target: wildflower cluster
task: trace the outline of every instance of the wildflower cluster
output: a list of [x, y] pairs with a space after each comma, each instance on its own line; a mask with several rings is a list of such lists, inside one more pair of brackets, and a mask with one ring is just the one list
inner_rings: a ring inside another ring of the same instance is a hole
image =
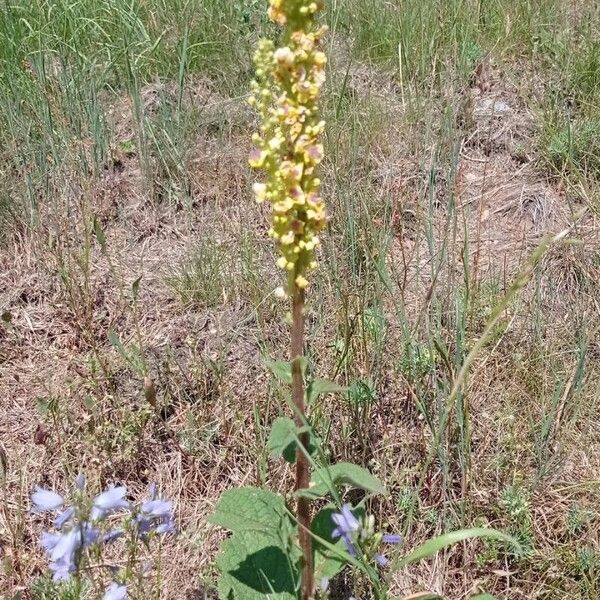
[[[149, 497], [136, 506], [127, 500], [127, 488], [123, 486], [112, 486], [91, 499], [85, 495], [86, 480], [81, 474], [75, 481], [75, 492], [72, 506], [65, 507], [65, 498], [52, 490], [36, 487], [32, 495], [32, 513], [57, 512], [53, 524], [56, 531], [46, 531], [41, 534], [40, 545], [47, 552], [54, 581], [68, 580], [73, 574], [79, 577], [91, 555], [100, 556], [103, 547], [122, 537], [127, 538], [134, 549], [138, 539], [146, 543], [153, 536], [175, 532], [172, 502], [159, 498], [155, 484], [150, 486]], [[127, 596], [127, 589], [123, 582], [128, 574], [126, 568], [117, 581], [113, 581], [103, 596], [103, 600], [121, 600]], [[118, 512], [122, 512], [120, 527], [114, 527], [110, 518]]]
[[319, 242], [318, 233], [326, 226], [327, 218], [320, 192], [321, 183], [315, 170], [323, 158], [324, 150], [320, 140], [325, 124], [319, 117], [318, 98], [325, 79], [326, 56], [320, 49], [320, 42], [327, 28], [317, 26], [315, 15], [322, 7], [322, 1], [296, 0], [270, 0], [269, 16], [271, 20], [285, 27], [282, 46], [276, 49], [272, 41], [261, 40], [255, 55], [256, 79], [252, 85], [253, 94], [248, 101], [259, 111], [262, 121], [261, 130], [253, 135], [254, 147], [250, 156], [250, 166], [266, 171], [266, 181], [253, 185], [257, 202], [269, 201], [272, 206], [272, 224], [269, 234], [278, 243], [281, 254], [277, 264], [289, 273], [289, 282], [303, 289], [308, 285], [307, 271], [315, 267], [315, 249]]
[[388, 564], [388, 560], [382, 554], [378, 553], [379, 548], [382, 543], [391, 544], [399, 544], [402, 540], [401, 536], [394, 534], [384, 534], [375, 531], [375, 519], [373, 515], [366, 515], [359, 519], [353, 514], [351, 504], [345, 504], [339, 513], [333, 513], [332, 519], [336, 527], [332, 533], [332, 538], [341, 538], [349, 554], [354, 557], [361, 557], [368, 561], [373, 560], [380, 566], [384, 567]]

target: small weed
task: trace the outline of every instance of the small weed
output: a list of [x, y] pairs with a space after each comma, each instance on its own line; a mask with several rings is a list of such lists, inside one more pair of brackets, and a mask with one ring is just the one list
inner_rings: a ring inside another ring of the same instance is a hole
[[574, 503], [569, 506], [566, 517], [566, 528], [569, 535], [573, 537], [579, 536], [590, 527], [593, 522], [597, 519], [598, 515], [593, 510], [582, 508], [578, 503]]

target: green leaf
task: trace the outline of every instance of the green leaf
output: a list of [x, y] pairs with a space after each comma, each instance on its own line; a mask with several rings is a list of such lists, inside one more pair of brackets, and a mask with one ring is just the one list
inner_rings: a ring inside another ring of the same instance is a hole
[[[264, 357], [263, 361], [276, 378], [287, 384], [292, 384], [292, 367], [290, 362], [282, 361], [273, 361]], [[308, 362], [305, 357], [300, 357], [302, 372], [305, 373]]]
[[284, 456], [282, 457], [292, 465], [296, 459], [296, 453], [298, 429], [293, 420], [287, 417], [280, 417], [274, 421], [269, 438], [267, 443], [267, 447], [270, 451], [272, 457]]
[[250, 487], [244, 487], [226, 491], [222, 494], [215, 508], [215, 512], [208, 518], [210, 522], [235, 532], [245, 532], [262, 533], [266, 535], [278, 536], [280, 528], [290, 520], [283, 499], [278, 495], [268, 490]]
[[518, 548], [520, 547], [517, 541], [512, 537], [493, 529], [479, 528], [473, 529], [465, 529], [445, 534], [429, 540], [414, 550], [398, 562], [398, 566], [403, 567], [410, 564], [433, 555], [442, 549], [467, 539], [476, 538], [482, 538], [493, 539], [505, 542]]
[[294, 600], [298, 574], [295, 567], [299, 559], [299, 550], [294, 543], [297, 531], [289, 516], [283, 498], [267, 490], [246, 487], [224, 492], [209, 520], [232, 531], [234, 535], [223, 543], [221, 552], [216, 561], [222, 575], [219, 581], [219, 595], [222, 600], [263, 600], [267, 598], [286, 600]]
[[236, 533], [222, 544], [222, 553], [216, 558], [216, 563], [222, 574], [218, 584], [219, 597], [223, 600], [265, 600], [266, 598], [276, 600], [296, 600], [296, 585], [298, 574], [294, 565], [297, 557], [289, 556], [284, 547], [275, 543], [272, 537], [247, 531]]
[[386, 495], [387, 491], [383, 484], [367, 470], [357, 465], [350, 463], [342, 462], [328, 467], [324, 467], [314, 471], [311, 486], [308, 490], [301, 490], [297, 493], [313, 499], [323, 497], [339, 486], [343, 485], [347, 485], [355, 488], [359, 488], [374, 494]]
[[296, 451], [298, 444], [298, 436], [302, 433], [309, 432], [309, 437], [308, 450], [311, 455], [316, 451], [316, 444], [310, 428], [298, 428], [292, 419], [285, 417], [280, 417], [274, 421], [269, 438], [267, 443], [267, 447], [270, 451], [272, 457], [277, 457], [282, 456], [288, 463], [293, 464], [296, 460]]
[[[314, 567], [315, 571], [315, 580], [318, 582], [324, 578], [331, 579], [337, 575], [343, 568], [348, 563], [344, 556], [347, 552], [344, 544], [341, 538], [333, 539], [331, 535], [335, 527], [332, 517], [333, 513], [337, 511], [337, 507], [329, 506], [324, 508], [315, 516], [311, 525], [311, 530], [314, 535], [313, 542]], [[361, 516], [365, 513], [363, 509], [358, 509], [354, 511], [356, 516]], [[327, 542], [330, 546], [334, 546], [340, 552], [337, 552], [324, 544], [320, 540]]]
[[493, 596], [489, 594], [485, 593], [481, 594], [479, 594], [475, 596], [471, 596], [470, 600], [495, 600], [497, 599]]
[[312, 403], [318, 396], [333, 393], [342, 393], [347, 391], [347, 388], [340, 386], [335, 383], [325, 379], [318, 378], [311, 381], [307, 388], [307, 400], [308, 404]]

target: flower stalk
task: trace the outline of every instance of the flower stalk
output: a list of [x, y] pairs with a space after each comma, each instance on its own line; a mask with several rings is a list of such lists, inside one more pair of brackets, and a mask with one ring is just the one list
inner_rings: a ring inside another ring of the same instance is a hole
[[[325, 80], [326, 57], [319, 47], [326, 28], [317, 24], [317, 16], [323, 5], [323, 0], [269, 0], [268, 17], [283, 28], [281, 47], [276, 48], [272, 41], [260, 40], [255, 56], [256, 76], [249, 102], [261, 115], [261, 127], [253, 136], [254, 147], [250, 156], [250, 165], [267, 173], [265, 181], [255, 183], [254, 191], [257, 202], [269, 202], [272, 208], [269, 235], [276, 243], [280, 254], [276, 264], [286, 273], [286, 284], [277, 290], [278, 297], [291, 298], [292, 310], [291, 346], [292, 394], [298, 427], [304, 427], [306, 423], [305, 394], [302, 367], [302, 357], [304, 349], [304, 319], [305, 291], [309, 284], [309, 272], [316, 267], [315, 250], [319, 243], [318, 233], [328, 224], [325, 207], [320, 194], [321, 183], [315, 171], [323, 158], [324, 150], [320, 139], [326, 124], [320, 118], [318, 99]], [[307, 498], [299, 498], [297, 508], [300, 543], [303, 555], [302, 574], [302, 600], [312, 600], [314, 587], [310, 527], [310, 504]], [[302, 433], [296, 459], [296, 491], [308, 488], [310, 479], [310, 467], [308, 457], [308, 433]]]
[[[299, 429], [304, 427], [305, 416], [306, 412], [302, 362], [304, 338], [304, 290], [293, 283], [293, 300], [291, 342], [292, 374], [292, 396], [296, 412], [296, 424]], [[297, 518], [299, 530], [299, 541], [303, 556], [301, 577], [302, 581], [302, 600], [311, 600], [313, 596], [314, 582], [314, 570], [312, 552], [312, 544], [310, 532], [311, 516], [310, 504], [309, 499], [301, 496], [297, 500]], [[308, 458], [309, 432], [304, 432], [299, 435], [299, 445], [296, 452], [296, 475], [295, 490], [297, 491], [308, 488], [310, 484], [310, 466]]]

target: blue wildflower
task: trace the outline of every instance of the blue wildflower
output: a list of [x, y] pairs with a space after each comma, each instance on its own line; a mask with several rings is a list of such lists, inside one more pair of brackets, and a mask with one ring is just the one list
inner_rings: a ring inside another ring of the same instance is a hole
[[32, 512], [43, 512], [56, 510], [62, 506], [64, 501], [63, 497], [53, 491], [36, 486], [35, 490], [31, 497], [33, 505]]
[[107, 544], [112, 542], [120, 538], [124, 535], [123, 531], [119, 529], [114, 529], [104, 534], [102, 538], [102, 542]]
[[114, 582], [107, 588], [102, 600], [124, 600], [127, 596], [127, 589], [125, 585], [120, 585]]
[[384, 567], [389, 563], [388, 559], [384, 556], [380, 554], [376, 554], [374, 558], [376, 562], [379, 566]]
[[68, 578], [70, 574], [76, 570], [76, 553], [82, 543], [82, 537], [77, 527], [60, 535], [53, 543], [49, 552], [51, 561], [50, 568], [54, 573], [54, 580], [62, 580]]
[[84, 490], [86, 483], [86, 479], [85, 475], [82, 474], [78, 474], [75, 480], [75, 486], [77, 490], [82, 491]]
[[149, 485], [149, 498], [142, 503], [140, 510], [135, 519], [139, 534], [143, 537], [153, 531], [160, 534], [176, 533], [176, 528], [173, 517], [173, 504], [171, 501], [158, 498], [156, 484]]
[[43, 532], [40, 538], [39, 542], [41, 547], [49, 553], [54, 549], [61, 537], [60, 534], [58, 534], [47, 532]]
[[65, 524], [73, 517], [76, 511], [75, 507], [70, 507], [57, 516], [54, 522], [55, 528], [62, 529]]
[[352, 535], [360, 530], [360, 524], [351, 511], [351, 504], [345, 504], [339, 513], [334, 513], [331, 518], [336, 526], [332, 533], [332, 538], [337, 538], [341, 537], [349, 553], [353, 556], [357, 556], [357, 552], [352, 539]]
[[121, 486], [117, 487], [111, 487], [104, 492], [98, 495], [94, 500], [91, 516], [93, 520], [103, 519], [112, 512], [124, 508], [129, 508], [129, 503], [124, 498], [127, 493], [127, 490], [125, 486]]
[[42, 533], [40, 540], [40, 545], [45, 549], [51, 559], [50, 568], [54, 573], [53, 579], [57, 581], [66, 579], [76, 570], [77, 566], [78, 551], [82, 548], [86, 548], [97, 542], [100, 532], [88, 523], [82, 523], [63, 533], [57, 534], [46, 532]]
[[384, 543], [391, 544], [397, 544], [401, 543], [403, 539], [401, 535], [393, 534], [384, 534], [382, 540]]

